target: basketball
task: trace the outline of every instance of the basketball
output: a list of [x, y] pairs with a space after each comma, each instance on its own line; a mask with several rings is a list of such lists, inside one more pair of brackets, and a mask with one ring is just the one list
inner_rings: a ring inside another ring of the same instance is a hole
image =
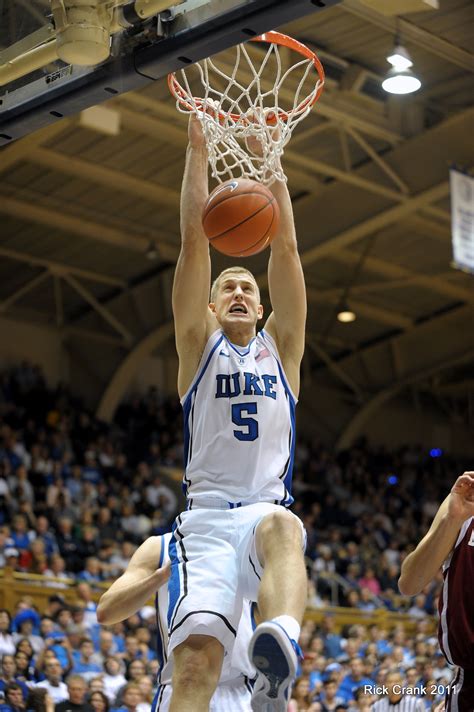
[[216, 187], [209, 196], [204, 207], [202, 219], [203, 229], [211, 244], [220, 252], [233, 257], [243, 257], [257, 254], [270, 244], [278, 230], [280, 218], [279, 205], [271, 192], [265, 185], [250, 179], [232, 179]]

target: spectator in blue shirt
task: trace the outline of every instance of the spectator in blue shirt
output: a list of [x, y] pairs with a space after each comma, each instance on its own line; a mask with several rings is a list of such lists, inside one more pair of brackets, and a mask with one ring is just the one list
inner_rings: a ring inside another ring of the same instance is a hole
[[326, 615], [322, 623], [323, 635], [322, 637], [324, 645], [323, 652], [326, 657], [336, 659], [343, 653], [342, 642], [342, 638], [335, 630], [335, 618], [331, 615]]
[[77, 674], [88, 680], [103, 672], [102, 667], [96, 663], [91, 659], [94, 654], [94, 648], [92, 640], [89, 638], [82, 638], [79, 645], [79, 658], [75, 660], [72, 671], [73, 674]]
[[354, 694], [356, 689], [365, 685], [372, 686], [376, 685], [373, 679], [364, 676], [363, 667], [363, 660], [359, 657], [355, 656], [350, 659], [349, 666], [350, 664], [351, 673], [345, 676], [340, 684], [337, 693], [337, 695], [343, 698], [346, 704], [354, 700], [355, 699]]
[[35, 530], [37, 538], [41, 539], [44, 543], [46, 556], [50, 557], [54, 553], [58, 553], [58, 547], [55, 535], [50, 528], [50, 523], [47, 517], [43, 515], [37, 517]]
[[34, 533], [28, 530], [28, 525], [26, 517], [22, 514], [16, 514], [13, 518], [10, 537], [13, 547], [22, 550], [28, 550], [31, 542], [35, 537]]
[[85, 567], [78, 575], [78, 579], [91, 583], [97, 582], [101, 581], [101, 565], [99, 559], [95, 557], [88, 557], [85, 563]]
[[28, 686], [23, 682], [17, 680], [16, 675], [17, 672], [16, 663], [13, 655], [5, 654], [2, 658], [2, 670], [0, 680], [0, 695], [6, 696], [6, 691], [10, 684], [15, 683], [21, 689], [24, 699], [26, 699], [28, 692]]
[[25, 712], [26, 708], [26, 697], [19, 682], [10, 682], [5, 689], [5, 700], [3, 704], [0, 704], [0, 712]]

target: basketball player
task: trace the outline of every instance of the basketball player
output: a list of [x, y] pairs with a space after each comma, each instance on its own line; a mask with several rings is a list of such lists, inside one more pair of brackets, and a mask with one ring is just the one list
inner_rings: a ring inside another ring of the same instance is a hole
[[208, 193], [206, 145], [199, 120], [191, 115], [181, 200], [181, 250], [174, 279], [173, 300], [177, 351], [179, 358], [178, 389], [184, 411], [186, 468], [183, 483], [188, 500], [187, 510], [175, 522], [170, 549], [171, 565], [169, 623], [169, 647], [174, 657], [172, 712], [206, 712], [218, 680], [224, 657], [235, 639], [243, 598], [257, 602], [263, 622], [257, 627], [250, 645], [250, 657], [258, 672], [252, 699], [252, 710], [286, 710], [290, 685], [296, 674], [300, 626], [305, 607], [307, 586], [303, 552], [305, 532], [298, 518], [285, 509], [293, 501], [290, 493], [294, 443], [294, 410], [299, 387], [299, 370], [304, 348], [306, 302], [304, 278], [298, 252], [290, 197], [284, 182], [276, 182], [271, 188], [280, 206], [280, 228], [271, 245], [267, 280], [273, 309], [262, 330], [256, 334], [257, 323], [264, 317], [258, 287], [251, 272], [234, 266], [222, 272], [211, 287], [209, 244], [201, 226], [201, 215]]
[[[167, 616], [168, 606], [168, 589], [166, 583], [169, 577], [169, 559], [168, 550], [171, 534], [150, 537], [139, 547], [131, 559], [126, 570], [101, 597], [97, 612], [99, 622], [104, 625], [110, 625], [128, 618], [144, 606], [151, 596], [155, 594], [156, 616], [158, 632], [157, 649], [160, 670], [158, 674], [158, 688], [152, 706], [152, 712], [168, 712], [171, 695], [172, 662], [168, 656]], [[210, 712], [249, 712], [250, 706], [251, 686], [248, 677], [253, 677], [254, 672], [249, 663], [247, 649], [252, 633], [250, 603], [245, 601], [235, 643], [224, 663], [218, 685], [210, 703]]]
[[432, 580], [442, 565], [444, 580], [442, 594], [439, 600], [439, 610], [440, 620], [438, 634], [439, 644], [449, 664], [459, 666], [454, 680], [448, 688], [446, 707], [447, 712], [474, 712], [474, 598], [473, 594], [474, 580], [474, 471], [469, 471], [458, 477], [448, 496], [441, 505], [428, 532], [415, 549], [403, 562], [399, 582], [399, 589], [403, 595], [416, 595]]

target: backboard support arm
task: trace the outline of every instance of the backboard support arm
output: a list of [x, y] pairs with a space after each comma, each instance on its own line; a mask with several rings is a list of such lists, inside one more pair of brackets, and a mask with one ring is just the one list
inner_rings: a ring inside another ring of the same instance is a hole
[[64, 117], [74, 115], [82, 110], [109, 100], [112, 96], [141, 88], [184, 66], [226, 49], [296, 19], [338, 4], [341, 0], [248, 0], [212, 0], [204, 5], [190, 0], [187, 10], [184, 2], [175, 16], [167, 11], [157, 22], [157, 28], [162, 34], [155, 33], [155, 38], [150, 40], [150, 19], [145, 23], [148, 29], [141, 40], [139, 32], [134, 35], [131, 49], [95, 67], [64, 66], [49, 74], [1, 96], [0, 117], [0, 147]]

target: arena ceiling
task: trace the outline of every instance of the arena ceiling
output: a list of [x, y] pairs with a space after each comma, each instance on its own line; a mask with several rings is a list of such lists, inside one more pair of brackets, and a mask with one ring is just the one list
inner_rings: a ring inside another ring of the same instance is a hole
[[[332, 390], [348, 406], [344, 430], [322, 415], [327, 434], [344, 445], [379, 404], [399, 393], [421, 396], [450, 417], [474, 420], [474, 278], [451, 267], [449, 167], [454, 164], [470, 171], [474, 164], [473, 56], [470, 51], [474, 26], [474, 10], [471, 0], [439, 0], [439, 8], [397, 16], [389, 13], [391, 2], [344, 0], [341, 4], [279, 28], [317, 50], [327, 72], [326, 90], [312, 114], [299, 126], [287, 148], [284, 161], [293, 202], [299, 243], [308, 286], [309, 307], [307, 349], [302, 371], [305, 384]], [[172, 275], [179, 248], [179, 195], [186, 143], [186, 119], [176, 111], [163, 79], [141, 90], [124, 94], [106, 102], [120, 123], [120, 132], [112, 136], [85, 125], [80, 115], [64, 119], [1, 149], [0, 314], [10, 319], [45, 325], [60, 332], [72, 357], [84, 363], [97, 382], [97, 394], [105, 392], [119, 364], [137, 364], [136, 354], [173, 351], [170, 302]], [[388, 67], [386, 59], [397, 31], [412, 57], [423, 87], [413, 95], [391, 98], [379, 88]], [[46, 14], [44, 1], [26, 2], [1, 1], [2, 26], [36, 29]], [[340, 324], [335, 316], [344, 297], [358, 316], [352, 324]], [[268, 253], [246, 261], [265, 289], [265, 267]], [[216, 272], [231, 262], [215, 253], [213, 259]], [[100, 366], [90, 350], [102, 354]], [[382, 4], [389, 15], [377, 11]]]

